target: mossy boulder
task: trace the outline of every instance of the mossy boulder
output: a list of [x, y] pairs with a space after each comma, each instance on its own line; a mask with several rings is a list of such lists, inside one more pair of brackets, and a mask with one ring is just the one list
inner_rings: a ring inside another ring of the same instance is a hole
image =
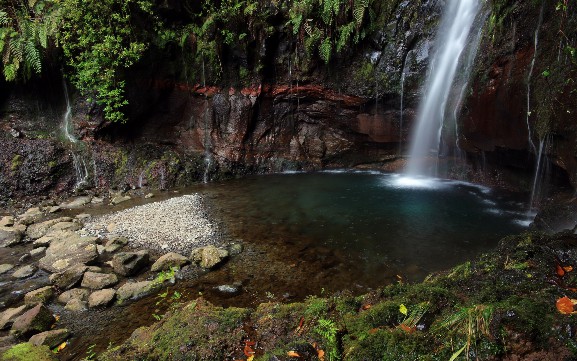
[[29, 343], [22, 343], [12, 347], [0, 355], [0, 361], [30, 361], [32, 360], [37, 361], [57, 361], [58, 359], [51, 351], [47, 346], [35, 346]]

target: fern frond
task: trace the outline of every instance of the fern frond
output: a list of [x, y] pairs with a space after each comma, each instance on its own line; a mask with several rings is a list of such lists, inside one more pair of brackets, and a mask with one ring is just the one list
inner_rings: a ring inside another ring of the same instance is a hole
[[26, 63], [34, 72], [39, 73], [41, 72], [41, 57], [40, 53], [32, 41], [29, 40], [24, 43], [24, 55]]
[[[10, 60], [11, 58], [13, 63], [20, 63], [23, 59], [22, 38], [18, 36], [19, 37], [13, 37], [10, 39], [9, 48], [10, 52], [9, 57]], [[5, 61], [6, 64], [9, 61]]]
[[37, 27], [38, 34], [37, 32], [38, 40], [39, 44], [44, 48], [47, 48], [48, 38], [48, 33], [47, 24], [43, 23]]
[[365, 10], [368, 6], [369, 4], [369, 0], [356, 0], [354, 4], [353, 12], [353, 16], [355, 20], [357, 27], [360, 27], [362, 23], [365, 14]]
[[324, 39], [319, 48], [319, 52], [322, 59], [324, 60], [325, 64], [328, 64], [330, 60], [332, 51], [332, 45], [329, 37], [328, 37]]
[[8, 15], [5, 11], [1, 10], [0, 11], [0, 25], [7, 25], [10, 23], [10, 19]]
[[15, 65], [13, 64], [5, 64], [3, 69], [3, 73], [5, 78], [7, 81], [11, 81], [15, 80], [17, 72], [17, 69]]

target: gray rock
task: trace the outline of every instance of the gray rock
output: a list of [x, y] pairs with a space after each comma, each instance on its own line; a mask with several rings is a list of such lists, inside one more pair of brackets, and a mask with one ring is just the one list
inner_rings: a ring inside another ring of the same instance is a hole
[[157, 290], [161, 287], [162, 284], [151, 281], [142, 281], [138, 282], [127, 282], [116, 291], [117, 298], [120, 302], [130, 299], [137, 299], [148, 294]]
[[38, 257], [43, 255], [45, 252], [47, 248], [48, 247], [37, 247], [39, 248], [35, 248], [29, 252], [29, 255], [34, 258], [34, 257]]
[[85, 272], [81, 285], [83, 287], [92, 289], [97, 290], [112, 286], [118, 283], [118, 278], [115, 274], [111, 274], [90, 272]]
[[79, 299], [72, 299], [63, 307], [67, 310], [73, 312], [82, 312], [87, 310], [87, 302], [83, 301]]
[[117, 195], [113, 197], [111, 201], [111, 205], [116, 205], [127, 201], [131, 199], [131, 197], [127, 195]]
[[225, 260], [229, 256], [229, 252], [226, 250], [220, 249], [212, 245], [196, 249], [191, 252], [190, 259], [204, 268], [209, 269], [213, 268], [218, 265]]
[[5, 227], [0, 229], [0, 247], [11, 247], [22, 243], [23, 236], [22, 232], [12, 227]]
[[167, 270], [171, 269], [173, 267], [177, 267], [179, 268], [191, 262], [185, 257], [179, 254], [171, 252], [160, 257], [151, 267], [151, 271], [156, 272]]
[[125, 237], [115, 237], [108, 240], [105, 244], [105, 250], [106, 252], [111, 253], [115, 252], [121, 248], [128, 244], [128, 239]]
[[85, 301], [87, 300], [90, 293], [90, 291], [85, 289], [75, 288], [64, 292], [58, 296], [57, 301], [62, 304], [66, 304], [73, 299], [76, 299], [81, 301]]
[[27, 304], [22, 306], [15, 308], [11, 308], [7, 309], [3, 312], [0, 315], [0, 330], [4, 330], [9, 328], [13, 325], [14, 320], [24, 313], [28, 308]]
[[235, 256], [240, 254], [241, 253], [242, 253], [244, 247], [243, 246], [241, 243], [232, 243], [231, 245], [230, 243], [229, 250], [230, 256]]
[[48, 212], [52, 214], [52, 213], [56, 213], [62, 210], [63, 209], [59, 206], [53, 206], [51, 207], [50, 207]]
[[11, 333], [15, 334], [18, 337], [29, 337], [35, 334], [49, 330], [56, 320], [49, 309], [42, 304], [38, 304], [33, 308], [29, 310], [14, 320], [14, 322], [11, 328]]
[[111, 304], [114, 299], [116, 295], [116, 291], [113, 289], [104, 289], [93, 292], [88, 299], [88, 304], [89, 308], [101, 307], [105, 307]]
[[40, 259], [39, 264], [40, 267], [50, 272], [60, 272], [76, 264], [89, 264], [98, 258], [96, 243], [97, 237], [84, 237], [72, 232], [63, 232], [63, 238], [56, 238], [51, 241], [44, 257]]
[[60, 289], [67, 290], [72, 288], [76, 286], [81, 280], [83, 276], [87, 269], [87, 266], [82, 264], [76, 264], [62, 272], [53, 274], [49, 278], [50, 282], [56, 286]]
[[2, 274], [6, 273], [14, 268], [14, 265], [10, 264], [1, 264], [0, 267], [0, 274]]
[[26, 305], [33, 305], [41, 303], [47, 303], [54, 295], [54, 291], [52, 286], [46, 286], [30, 292], [26, 293], [24, 297], [24, 301]]
[[100, 267], [96, 266], [88, 266], [88, 267], [87, 271], [99, 273], [100, 273], [104, 270]]
[[153, 193], [149, 193], [145, 195], [145, 199], [149, 199], [154, 197], [154, 194]]
[[143, 268], [149, 264], [149, 250], [142, 250], [137, 252], [122, 252], [114, 255], [112, 262], [112, 266], [115, 272], [121, 275], [125, 276], [129, 276], [133, 275], [137, 273]]
[[104, 199], [100, 197], [94, 197], [91, 202], [93, 204], [99, 204], [103, 203]]
[[14, 224], [15, 220], [13, 216], [5, 216], [0, 219], [0, 227], [12, 227]]
[[46, 331], [32, 336], [28, 342], [36, 346], [40, 346], [44, 345], [52, 349], [58, 346], [64, 342], [70, 336], [70, 332], [66, 329], [58, 329], [56, 330]]
[[27, 261], [27, 260], [31, 258], [31, 255], [28, 253], [27, 253], [23, 255], [19, 258], [19, 263], [23, 263]]
[[71, 209], [80, 208], [91, 202], [92, 198], [93, 197], [87, 196], [81, 196], [64, 203], [60, 205], [62, 208]]
[[73, 221], [68, 221], [64, 222], [59, 222], [50, 227], [49, 231], [48, 229], [47, 235], [56, 235], [60, 233], [62, 231], [68, 231], [73, 232], [78, 230], [81, 229], [81, 225], [77, 222]]
[[22, 224], [27, 226], [31, 224], [36, 223], [41, 220], [44, 216], [43, 212], [38, 207], [34, 207], [29, 209], [23, 214], [18, 217], [18, 221]]
[[20, 279], [29, 277], [31, 276], [37, 271], [37, 267], [33, 265], [26, 265], [16, 270], [12, 275], [12, 277]]
[[86, 213], [82, 213], [75, 216], [75, 218], [81, 222], [83, 222], [91, 218], [91, 215]]
[[42, 237], [47, 234], [51, 227], [60, 222], [68, 222], [72, 219], [68, 217], [64, 217], [45, 221], [40, 223], [36, 223], [29, 226], [26, 231], [26, 235], [31, 239], [35, 240]]
[[33, 242], [33, 247], [48, 247], [53, 239], [55, 239], [55, 236], [44, 236], [38, 239]]

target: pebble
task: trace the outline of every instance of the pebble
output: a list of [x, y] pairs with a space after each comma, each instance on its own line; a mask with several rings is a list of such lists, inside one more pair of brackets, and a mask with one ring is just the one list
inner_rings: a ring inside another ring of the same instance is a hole
[[85, 225], [85, 231], [92, 235], [102, 237], [110, 233], [116, 236], [123, 236], [130, 240], [131, 247], [153, 249], [165, 252], [169, 251], [181, 253], [186, 253], [195, 248], [215, 243], [219, 235], [218, 228], [209, 219], [200, 195], [194, 194], [172, 198], [164, 201], [150, 203], [92, 219]]

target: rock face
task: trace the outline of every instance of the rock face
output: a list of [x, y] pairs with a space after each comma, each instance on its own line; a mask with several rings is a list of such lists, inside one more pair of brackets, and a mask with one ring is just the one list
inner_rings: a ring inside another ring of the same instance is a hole
[[112, 266], [115, 272], [121, 275], [126, 276], [131, 276], [137, 273], [146, 266], [148, 265], [149, 261], [149, 252], [145, 250], [142, 250], [137, 252], [124, 252], [115, 254], [112, 260]]
[[95, 261], [98, 257], [96, 243], [97, 237], [83, 237], [73, 232], [62, 232], [60, 237], [52, 240], [46, 252], [46, 254], [39, 262], [40, 267], [51, 272], [60, 272], [72, 266], [79, 264], [88, 264]]
[[29, 337], [35, 334], [49, 330], [52, 325], [56, 320], [50, 311], [43, 304], [38, 304], [38, 305], [24, 313], [15, 320], [11, 330], [17, 336]]

